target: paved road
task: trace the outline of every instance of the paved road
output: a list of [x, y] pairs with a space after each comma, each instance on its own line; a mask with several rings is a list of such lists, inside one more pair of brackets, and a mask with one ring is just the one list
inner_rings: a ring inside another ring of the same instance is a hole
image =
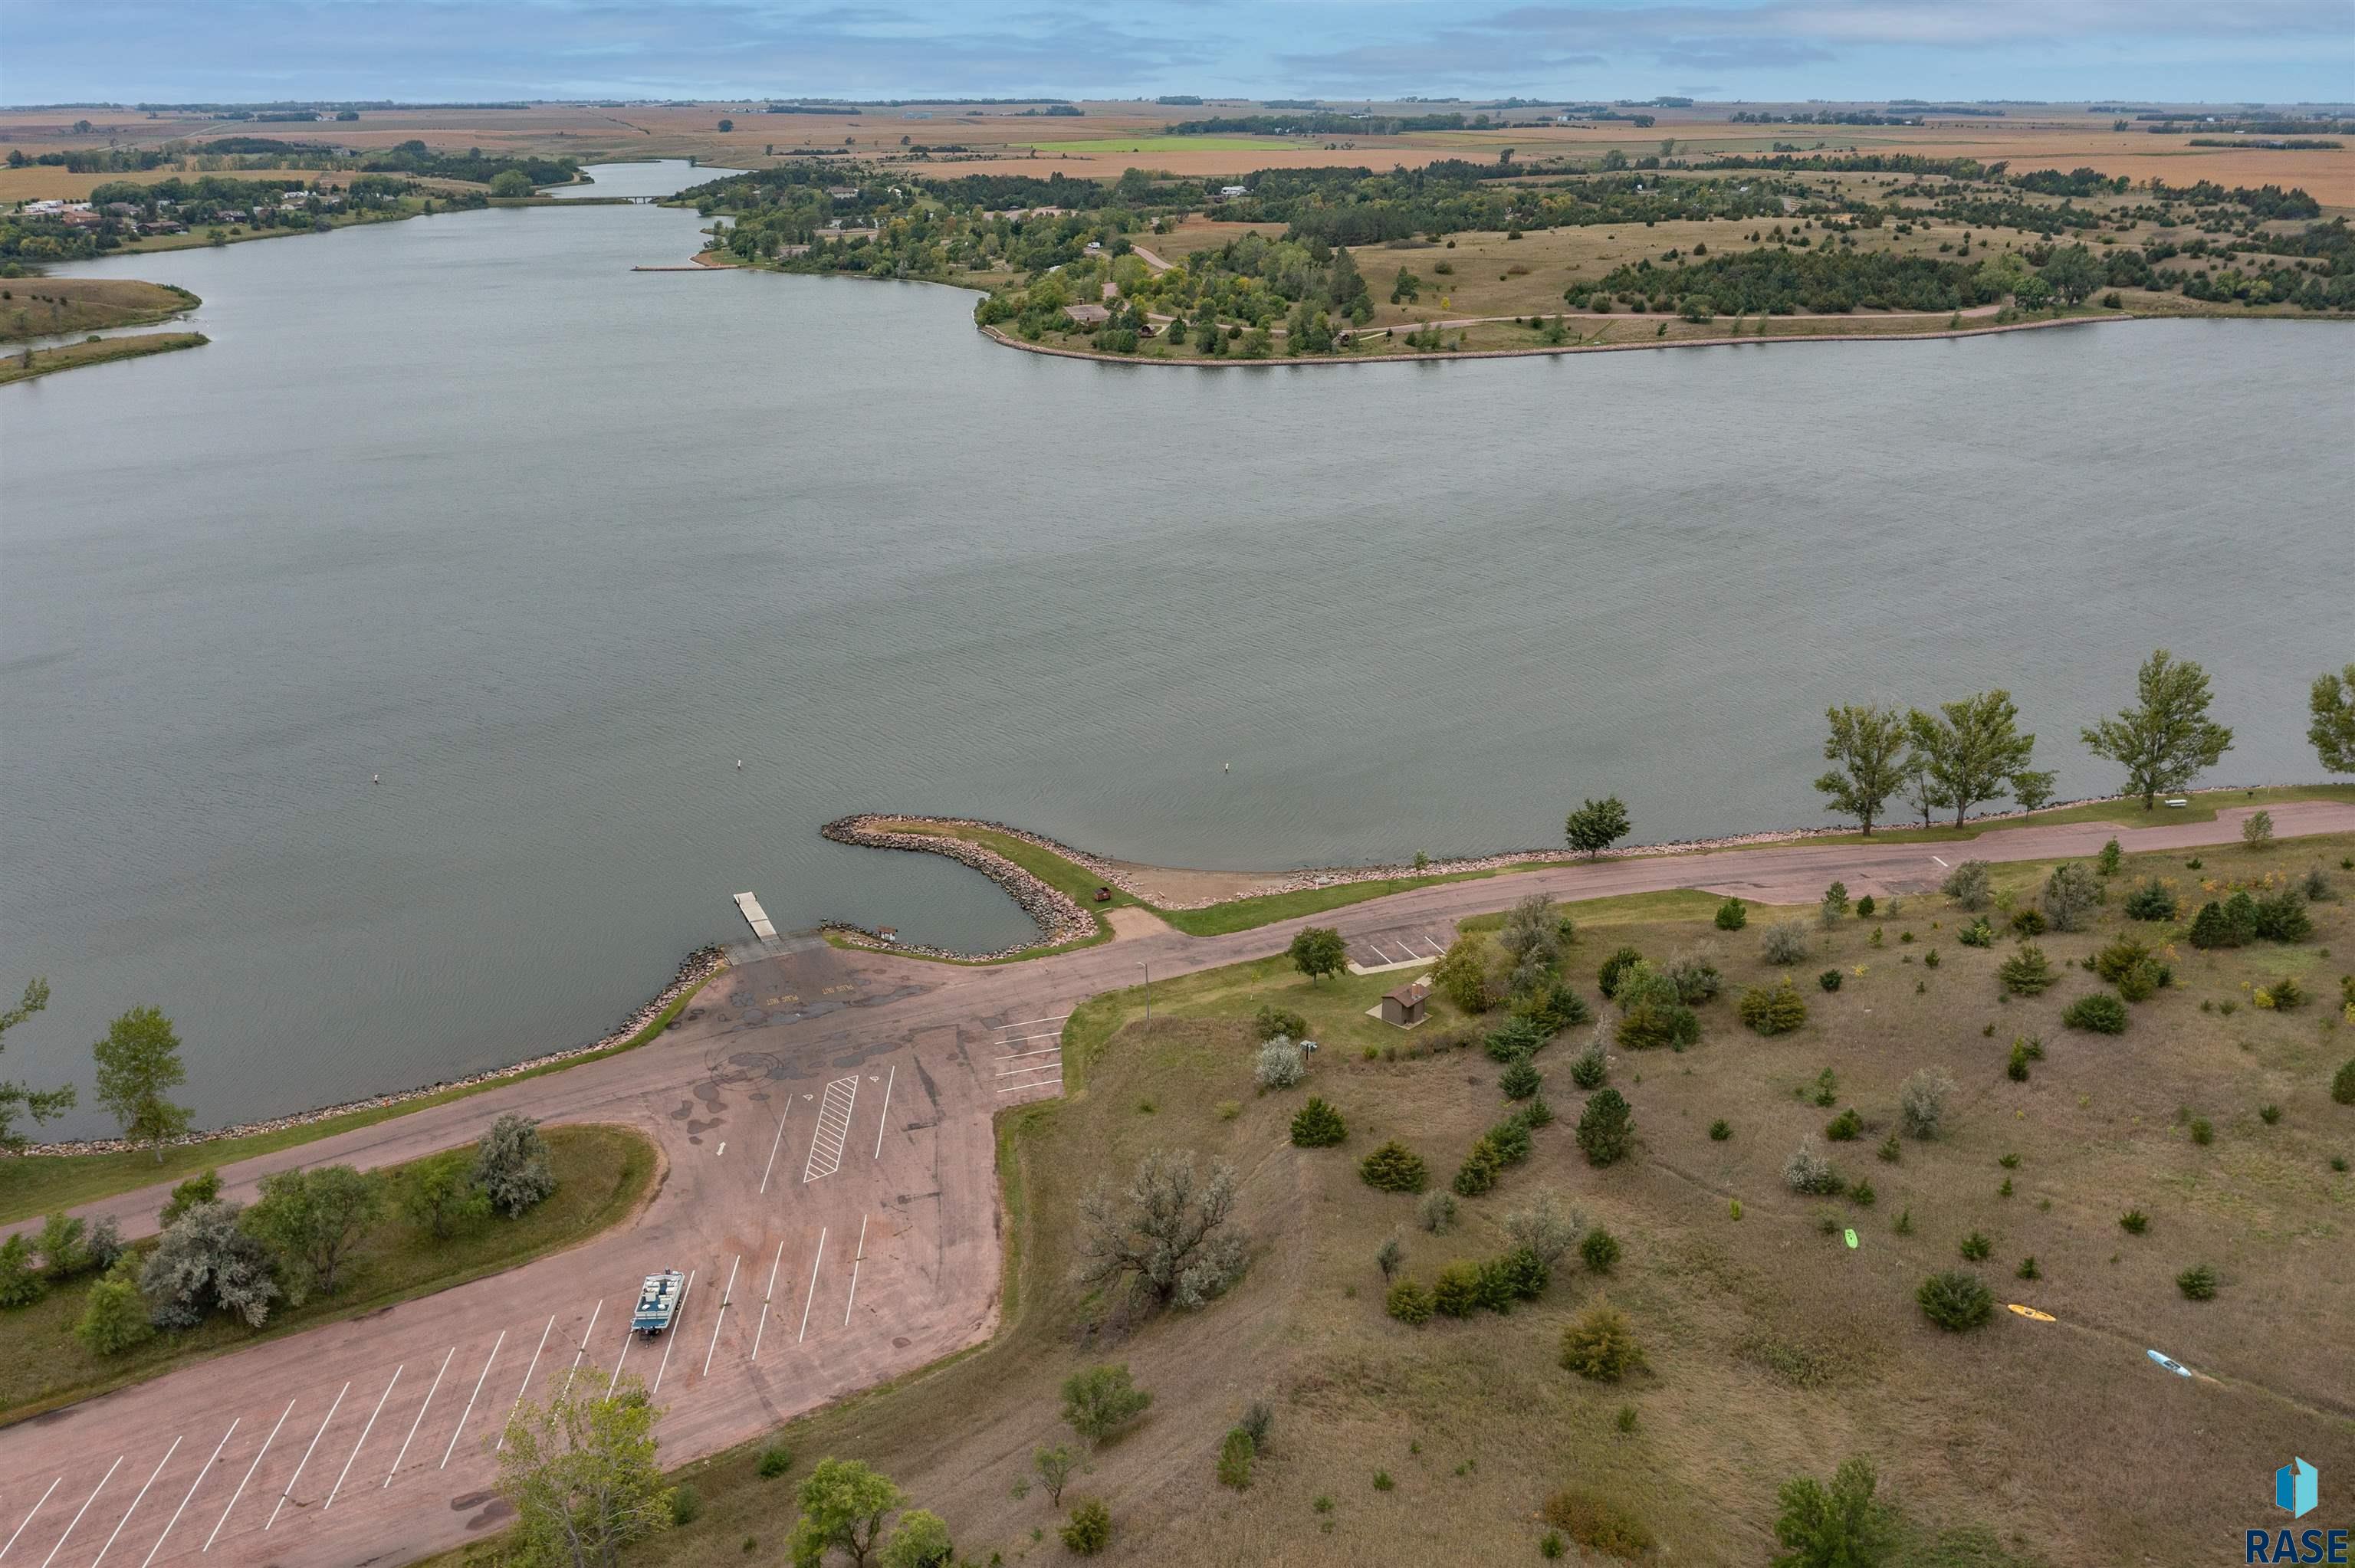
[[[1306, 919], [1214, 938], [1192, 938], [1124, 908], [1117, 941], [1028, 963], [969, 969], [799, 943], [719, 976], [658, 1044], [225, 1169], [232, 1196], [272, 1171], [330, 1161], [382, 1166], [469, 1140], [500, 1111], [634, 1126], [655, 1138], [666, 1161], [659, 1191], [630, 1226], [513, 1272], [213, 1361], [0, 1431], [0, 1568], [94, 1568], [100, 1562], [338, 1564], [406, 1562], [501, 1524], [490, 1446], [520, 1393], [565, 1370], [611, 1377], [617, 1364], [659, 1384], [665, 1457], [677, 1463], [747, 1440], [800, 1413], [986, 1338], [994, 1328], [1001, 1263], [991, 1118], [997, 1107], [1059, 1092], [1060, 1019], [1087, 996], [1135, 982], [1141, 962], [1164, 978], [1280, 950]], [[1795, 843], [1701, 855], [1633, 857], [1422, 888], [1320, 917], [1376, 946], [1390, 932], [1446, 933], [1457, 919], [1541, 888], [1565, 900], [1687, 886], [1806, 905], [1836, 876], [1855, 894], [1918, 891], [1935, 885], [1956, 845]], [[667, 1266], [694, 1271], [678, 1329], [661, 1341], [626, 1341], [622, 1324], [642, 1275]], [[1963, 853], [1998, 861], [2090, 853], [2115, 830], [2098, 823], [1986, 833]], [[2241, 811], [2118, 833], [2129, 851], [2183, 849], [2237, 839]], [[2355, 831], [2355, 806], [2317, 801], [2273, 808], [2282, 835]], [[161, 1186], [78, 1210], [121, 1214], [129, 1234], [152, 1230]]]

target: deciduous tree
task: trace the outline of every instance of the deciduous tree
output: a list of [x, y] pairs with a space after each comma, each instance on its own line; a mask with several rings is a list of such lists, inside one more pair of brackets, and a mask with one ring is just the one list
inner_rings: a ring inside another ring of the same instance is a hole
[[1337, 928], [1310, 927], [1296, 933], [1287, 950], [1295, 967], [1314, 982], [1324, 975], [1340, 973], [1346, 965], [1346, 945]]
[[383, 1180], [346, 1165], [328, 1165], [309, 1170], [277, 1172], [262, 1179], [258, 1200], [244, 1214], [244, 1224], [277, 1254], [287, 1281], [290, 1304], [300, 1305], [312, 1290], [333, 1295], [342, 1268], [384, 1212]]
[[895, 1483], [861, 1462], [826, 1457], [799, 1487], [795, 1499], [801, 1514], [792, 1538], [792, 1553], [796, 1568], [818, 1568], [829, 1552], [841, 1552], [855, 1564], [863, 1565], [880, 1541], [885, 1519], [902, 1506], [906, 1496]]
[[149, 1142], [161, 1162], [161, 1142], [186, 1129], [191, 1112], [168, 1099], [168, 1092], [185, 1083], [186, 1070], [179, 1058], [180, 1044], [167, 1018], [151, 1005], [132, 1009], [112, 1022], [107, 1037], [94, 1044], [98, 1098], [115, 1117], [126, 1140]]
[[604, 1388], [595, 1384], [592, 1367], [585, 1377], [566, 1369], [551, 1376], [546, 1403], [525, 1402], [511, 1414], [504, 1430], [496, 1489], [517, 1511], [508, 1543], [516, 1560], [535, 1568], [612, 1568], [624, 1546], [671, 1526], [671, 1491], [664, 1483], [654, 1430], [659, 1414], [636, 1374], [623, 1374]]
[[1143, 1159], [1124, 1196], [1102, 1181], [1081, 1201], [1083, 1234], [1076, 1277], [1082, 1285], [1100, 1287], [1126, 1282], [1134, 1298], [1150, 1309], [1169, 1305], [1196, 1309], [1225, 1290], [1244, 1269], [1249, 1238], [1232, 1221], [1237, 1175], [1227, 1161], [1214, 1162], [1206, 1181], [1198, 1177], [1192, 1155], [1157, 1150]]
[[1922, 759], [1942, 803], [1955, 810], [1955, 825], [1962, 827], [1971, 807], [2001, 795], [2009, 778], [2027, 769], [2036, 737], [2017, 731], [2017, 710], [2006, 690], [1998, 689], [1942, 705], [1935, 716], [1917, 709], [1909, 711], [1908, 725], [1913, 745]]
[[[15, 1127], [20, 1114], [36, 1124], [47, 1122], [74, 1107], [77, 1090], [70, 1084], [52, 1090], [34, 1090], [15, 1080], [0, 1081], [0, 1151], [18, 1152], [29, 1142]], [[37, 977], [27, 982], [18, 1006], [0, 1013], [0, 1050], [5, 1050], [5, 1033], [47, 1008], [50, 992], [46, 980]]]
[[1630, 831], [1631, 824], [1626, 807], [1615, 794], [1598, 800], [1590, 798], [1566, 818], [1565, 829], [1566, 840], [1570, 848], [1594, 858]]
[[2332, 772], [2355, 773], [2355, 662], [2350, 662], [2339, 673], [2326, 673], [2316, 678], [2310, 692], [2311, 722], [2307, 735], [2323, 766]]
[[556, 1187], [549, 1150], [534, 1118], [513, 1113], [501, 1115], [478, 1142], [472, 1179], [496, 1208], [512, 1218], [546, 1198]]
[[1829, 732], [1823, 749], [1824, 758], [1837, 766], [1815, 780], [1815, 787], [1828, 797], [1827, 810], [1858, 818], [1863, 834], [1869, 836], [1886, 802], [1904, 786], [1902, 758], [1909, 734], [1905, 715], [1894, 707], [1852, 705], [1828, 708]]
[[2126, 771], [2126, 793], [2140, 795], [2147, 811], [2153, 810], [2158, 794], [2185, 788], [2199, 772], [2215, 765], [2232, 742], [2232, 732], [2206, 716], [2211, 698], [2208, 676], [2196, 662], [2176, 660], [2162, 647], [2142, 664], [2137, 674], [2137, 705], [2082, 731], [2082, 741], [2092, 753], [2117, 763]]
[[1062, 1384], [1063, 1417], [1075, 1432], [1092, 1444], [1100, 1444], [1140, 1415], [1153, 1402], [1150, 1392], [1136, 1388], [1126, 1363], [1098, 1365], [1072, 1374]]

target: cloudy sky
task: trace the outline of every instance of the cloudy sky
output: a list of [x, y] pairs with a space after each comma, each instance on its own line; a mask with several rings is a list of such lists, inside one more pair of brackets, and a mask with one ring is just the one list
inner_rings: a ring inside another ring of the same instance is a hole
[[2298, 101], [2355, 99], [2355, 0], [1692, 0], [1497, 4], [1486, 0], [1169, 0], [1156, 5], [1069, 5], [1061, 0], [880, 0], [861, 5], [774, 0], [7, 0], [0, 4], [0, 100], [12, 103], [345, 97], [465, 101], [512, 98], [1006, 95], [1490, 96], [1643, 97], [1669, 93], [1723, 99], [2105, 99]]

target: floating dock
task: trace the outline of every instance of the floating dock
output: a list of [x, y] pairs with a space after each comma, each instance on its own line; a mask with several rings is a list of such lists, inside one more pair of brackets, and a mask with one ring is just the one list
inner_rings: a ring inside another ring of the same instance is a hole
[[767, 942], [776, 939], [777, 934], [771, 921], [754, 894], [749, 891], [734, 895], [734, 901], [756, 937]]

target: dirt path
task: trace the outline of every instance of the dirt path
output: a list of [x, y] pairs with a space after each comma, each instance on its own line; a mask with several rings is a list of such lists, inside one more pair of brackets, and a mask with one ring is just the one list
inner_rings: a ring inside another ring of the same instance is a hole
[[[1143, 960], [1158, 979], [1279, 952], [1312, 919], [1362, 934], [1420, 920], [1446, 925], [1538, 890], [1571, 901], [1692, 885], [1768, 903], [1808, 904], [1835, 877], [1854, 894], [1919, 891], [1961, 855], [1998, 862], [2090, 854], [2114, 834], [2130, 854], [2236, 842], [2246, 810], [2225, 810], [2213, 821], [2129, 829], [2102, 822], [1987, 831], [1970, 844], [1797, 842], [1710, 854], [1607, 860], [1427, 887], [1226, 937], [1191, 938], [1135, 910], [1113, 912], [1119, 940], [1028, 962], [969, 968], [795, 942], [729, 970], [658, 1043], [222, 1170], [231, 1196], [249, 1197], [266, 1172], [329, 1162], [382, 1167], [473, 1139], [499, 1112], [634, 1126], [656, 1139], [669, 1166], [662, 1190], [629, 1228], [513, 1271], [347, 1322], [246, 1350], [0, 1431], [0, 1536], [16, 1530], [23, 1560], [81, 1562], [112, 1536], [123, 1562], [317, 1564], [410, 1561], [501, 1526], [489, 1446], [518, 1394], [560, 1367], [624, 1368], [659, 1384], [665, 1459], [674, 1465], [747, 1441], [800, 1413], [933, 1361], [993, 1332], [1002, 1264], [992, 1118], [999, 1107], [1059, 1093], [1060, 1020], [1087, 997], [1134, 983]], [[626, 1343], [621, 1327], [643, 1275], [667, 1266], [695, 1272], [678, 1327], [666, 1340]], [[2281, 837], [2355, 831], [2355, 805], [2318, 800], [2271, 807]], [[146, 1233], [166, 1192], [160, 1186], [80, 1208]]]

